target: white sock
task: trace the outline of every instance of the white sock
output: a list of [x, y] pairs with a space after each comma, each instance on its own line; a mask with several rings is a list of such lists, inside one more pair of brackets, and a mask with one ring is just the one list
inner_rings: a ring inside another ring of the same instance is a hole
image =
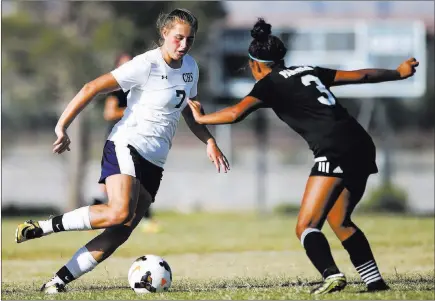
[[51, 279], [49, 283], [58, 283], [62, 285], [66, 285], [65, 284], [59, 276], [56, 275], [52, 278], [54, 279]]
[[90, 219], [90, 206], [85, 206], [64, 214], [62, 219], [62, 223], [65, 230], [66, 231], [73, 231], [92, 230]]
[[[89, 211], [90, 206], [85, 206], [59, 216], [53, 218], [48, 220], [38, 221], [39, 224], [43, 231], [43, 235], [47, 235], [54, 232], [67, 231], [75, 231], [92, 230]], [[57, 229], [53, 229], [54, 226]]]
[[52, 222], [52, 220], [50, 219], [48, 220], [38, 221], [39, 224], [43, 231], [43, 235], [49, 235], [47, 234], [53, 233]]
[[94, 269], [98, 264], [98, 263], [87, 249], [86, 247], [82, 247], [75, 253], [69, 262], [65, 265], [66, 267], [73, 276], [75, 280], [76, 279], [80, 277], [80, 276]]

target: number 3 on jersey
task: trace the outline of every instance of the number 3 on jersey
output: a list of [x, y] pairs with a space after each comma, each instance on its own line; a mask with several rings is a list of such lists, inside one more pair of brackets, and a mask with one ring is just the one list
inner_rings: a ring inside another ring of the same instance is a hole
[[326, 94], [328, 98], [321, 96], [317, 98], [320, 103], [330, 106], [335, 105], [336, 101], [332, 94], [328, 90], [322, 83], [319, 79], [318, 77], [311, 75], [307, 74], [309, 75], [302, 76], [301, 79], [302, 83], [306, 86], [309, 86], [313, 81], [316, 85], [316, 87], [322, 94]]
[[183, 90], [176, 90], [176, 97], [180, 97], [181, 95], [181, 101], [174, 107], [176, 108], [180, 108], [186, 96], [186, 92]]

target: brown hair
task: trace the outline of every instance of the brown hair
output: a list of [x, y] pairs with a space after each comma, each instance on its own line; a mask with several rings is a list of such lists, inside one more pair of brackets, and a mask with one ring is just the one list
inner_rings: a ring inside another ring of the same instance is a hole
[[162, 34], [163, 29], [170, 29], [174, 26], [174, 22], [179, 21], [184, 22], [190, 25], [195, 33], [196, 34], [198, 27], [198, 21], [196, 17], [189, 10], [177, 8], [172, 11], [173, 12], [167, 13], [161, 13], [158, 18], [157, 23], [157, 29], [160, 35], [159, 44], [161, 46], [164, 40]]

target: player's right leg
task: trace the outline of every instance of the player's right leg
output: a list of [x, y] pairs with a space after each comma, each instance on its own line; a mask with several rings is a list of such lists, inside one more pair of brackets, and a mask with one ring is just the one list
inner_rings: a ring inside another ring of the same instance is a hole
[[333, 258], [329, 244], [325, 236], [321, 231], [323, 225], [330, 209], [334, 204], [339, 195], [344, 188], [342, 179], [336, 177], [322, 176], [310, 176], [307, 183], [298, 218], [296, 229], [296, 233], [306, 251], [308, 257], [314, 266], [319, 272], [324, 280], [321, 285], [312, 290], [312, 294], [324, 294], [343, 289], [346, 285], [346, 279], [343, 273], [340, 272]]
[[18, 225], [15, 235], [16, 242], [19, 243], [32, 239], [37, 238], [54, 233], [66, 231], [79, 231], [97, 229], [102, 229], [123, 224], [130, 220], [133, 214], [137, 203], [131, 203], [130, 194], [133, 180], [136, 175], [136, 169], [133, 157], [133, 150], [128, 145], [116, 145], [111, 141], [107, 141], [104, 150], [102, 164], [102, 175], [99, 183], [106, 183], [106, 187], [109, 200], [107, 204], [102, 204], [82, 207], [67, 213], [54, 217], [50, 219], [36, 222], [28, 221], [22, 224]]
[[[142, 218], [144, 213], [151, 203], [152, 199], [150, 195], [137, 180], [135, 186], [140, 186], [140, 192], [134, 215], [131, 220], [123, 225], [112, 227], [107, 229], [84, 246], [78, 250], [68, 262], [63, 267], [58, 270], [53, 278], [42, 286], [41, 291], [50, 294], [61, 292], [65, 290], [65, 285], [75, 280], [94, 269], [100, 263], [113, 254], [117, 248], [123, 244], [127, 240], [134, 229], [138, 224]], [[136, 198], [134, 195], [132, 198]]]

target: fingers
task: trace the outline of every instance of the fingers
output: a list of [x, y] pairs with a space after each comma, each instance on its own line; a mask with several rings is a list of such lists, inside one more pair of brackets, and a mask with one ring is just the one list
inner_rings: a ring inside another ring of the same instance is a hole
[[230, 168], [229, 163], [227, 159], [224, 155], [220, 155], [222, 156], [210, 156], [210, 159], [215, 166], [219, 173], [222, 166], [224, 172], [227, 173]]
[[229, 162], [225, 156], [223, 156], [224, 163], [226, 167], [227, 170], [230, 170], [230, 166]]
[[218, 157], [219, 163], [223, 168], [224, 172], [227, 173], [228, 171], [228, 166], [224, 159], [223, 155], [222, 157]]
[[62, 154], [65, 150], [70, 151], [70, 147], [69, 146], [71, 142], [69, 138], [65, 137], [61, 137], [52, 145], [54, 145], [53, 152], [54, 153]]
[[201, 108], [201, 103], [197, 101], [193, 101], [189, 99], [187, 102], [188, 103], [190, 107], [199, 108], [197, 109]]
[[215, 157], [212, 161], [214, 164], [218, 172], [219, 174], [220, 172], [220, 164], [218, 159], [216, 158]]

